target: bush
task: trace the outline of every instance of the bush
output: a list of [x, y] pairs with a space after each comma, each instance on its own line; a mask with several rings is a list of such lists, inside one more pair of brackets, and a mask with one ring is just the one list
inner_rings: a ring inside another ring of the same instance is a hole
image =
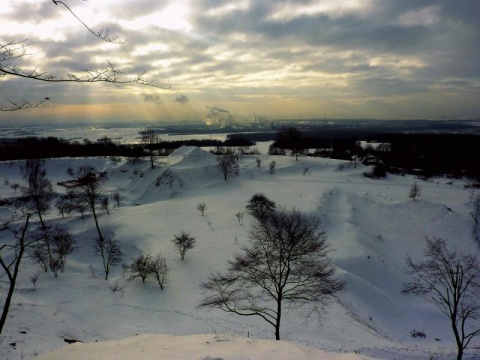
[[164, 289], [164, 285], [166, 284], [169, 271], [165, 258], [159, 253], [153, 257], [150, 255], [141, 255], [133, 260], [132, 264], [131, 264], [126, 268], [126, 272], [130, 274], [128, 281], [137, 280], [135, 279], [141, 278], [143, 283], [145, 283], [145, 280], [150, 276], [154, 276], [159, 285], [161, 289]]
[[276, 204], [261, 193], [255, 193], [249, 201], [246, 207], [250, 214], [259, 220], [263, 220], [269, 215], [275, 211]]
[[415, 330], [414, 328], [412, 331], [410, 331], [411, 336], [415, 338], [425, 338], [426, 336], [426, 334], [424, 332]]
[[188, 233], [183, 232], [179, 235], [174, 235], [174, 239], [172, 241], [179, 252], [181, 256], [181, 260], [184, 260], [185, 255], [188, 250], [193, 248], [194, 247], [196, 242], [195, 238], [191, 237]]
[[63, 272], [67, 256], [73, 253], [77, 249], [76, 242], [71, 233], [64, 229], [59, 227], [53, 228], [46, 228], [43, 235], [42, 239], [35, 244], [31, 249], [28, 254], [30, 258], [39, 263], [39, 264], [45, 272], [49, 269], [54, 273], [56, 278], [58, 275], [58, 271]]
[[384, 165], [379, 164], [375, 164], [370, 171], [364, 173], [364, 176], [375, 179], [381, 178], [385, 178], [387, 175], [386, 169]]
[[135, 279], [141, 278], [144, 284], [146, 279], [151, 273], [151, 269], [150, 264], [151, 256], [142, 254], [138, 257], [133, 259], [133, 262], [128, 266], [127, 271], [130, 275], [127, 281], [137, 280]]

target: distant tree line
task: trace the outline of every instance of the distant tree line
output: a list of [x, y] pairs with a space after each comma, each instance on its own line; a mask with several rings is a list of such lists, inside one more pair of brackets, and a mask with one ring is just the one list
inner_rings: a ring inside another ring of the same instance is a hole
[[480, 165], [477, 157], [480, 152], [480, 136], [476, 135], [458, 134], [391, 134], [378, 134], [367, 139], [382, 143], [388, 143], [389, 147], [379, 150], [369, 149], [369, 153], [378, 157], [392, 169], [397, 169], [407, 173], [418, 173], [425, 176], [432, 176], [446, 174], [460, 177], [465, 176], [475, 178], [480, 178]]
[[157, 151], [162, 155], [167, 155], [175, 149], [185, 145], [203, 147], [201, 146], [221, 147], [248, 146], [253, 145], [256, 143], [238, 138], [228, 139], [225, 141], [206, 139], [200, 140], [196, 139], [173, 141], [160, 141], [147, 147], [143, 144], [119, 144], [106, 137], [95, 142], [85, 139], [82, 142], [76, 141], [71, 142], [60, 138], [52, 137], [43, 138], [39, 137], [24, 137], [26, 138], [8, 139], [0, 140], [0, 161], [32, 159], [35, 158], [40, 159], [66, 157], [120, 156], [132, 158], [148, 157], [151, 149]]
[[375, 142], [385, 144], [377, 147], [369, 146], [365, 148], [360, 146], [359, 140], [356, 136], [331, 139], [324, 137], [309, 137], [304, 133], [295, 128], [283, 128], [276, 132], [276, 137], [269, 150], [269, 155], [288, 155], [295, 156], [297, 160], [302, 155], [327, 157], [335, 159], [351, 160], [355, 158], [362, 158], [368, 154], [376, 156], [382, 163], [385, 171], [415, 174], [427, 177], [445, 174], [458, 177], [464, 176], [472, 178], [480, 178], [480, 166], [475, 154], [480, 154], [480, 136], [467, 134], [409, 133], [385, 133], [373, 135], [366, 137], [366, 142]]
[[19, 160], [37, 158], [37, 159], [48, 158], [71, 157], [111, 156], [116, 156], [137, 157], [146, 156], [142, 147], [135, 145], [123, 145], [114, 143], [110, 141], [102, 141], [92, 142], [86, 139], [82, 143], [78, 142], [71, 142], [54, 137], [43, 138], [35, 137], [16, 138], [12, 141], [4, 141], [0, 142], [0, 161], [11, 160]]

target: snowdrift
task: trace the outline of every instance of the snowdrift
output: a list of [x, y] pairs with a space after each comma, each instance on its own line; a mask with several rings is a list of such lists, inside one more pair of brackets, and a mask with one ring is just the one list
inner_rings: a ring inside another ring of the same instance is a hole
[[245, 360], [249, 359], [262, 360], [305, 360], [309, 359], [324, 360], [365, 360], [374, 358], [353, 354], [333, 354], [318, 349], [302, 347], [289, 343], [281, 341], [251, 339], [242, 337], [220, 334], [212, 335], [174, 336], [162, 335], [141, 335], [121, 340], [86, 344], [75, 344], [42, 356], [35, 357], [36, 360], [91, 360], [95, 359], [108, 360], [151, 360], [155, 359], [184, 360], [196, 359], [203, 360], [218, 360], [222, 359], [235, 360]]

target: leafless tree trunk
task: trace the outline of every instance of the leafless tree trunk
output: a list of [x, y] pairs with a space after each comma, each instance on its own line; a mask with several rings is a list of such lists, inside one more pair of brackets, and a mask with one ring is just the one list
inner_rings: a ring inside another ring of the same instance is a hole
[[154, 163], [155, 161], [158, 157], [155, 147], [155, 145], [160, 144], [161, 140], [158, 134], [152, 129], [147, 129], [143, 131], [142, 136], [142, 143], [144, 147], [144, 149], [148, 152], [151, 164], [151, 168], [153, 169], [154, 167]]
[[22, 173], [23, 179], [27, 182], [27, 186], [22, 189], [24, 196], [28, 197], [32, 203], [36, 213], [39, 217], [42, 228], [46, 228], [43, 218], [43, 216], [50, 208], [51, 201], [53, 197], [52, 185], [50, 181], [46, 176], [47, 172], [44, 166], [45, 161], [41, 159], [26, 159], [22, 169]]
[[425, 261], [416, 263], [408, 255], [406, 259], [407, 273], [411, 275], [412, 281], [404, 284], [402, 293], [416, 295], [435, 305], [441, 312], [449, 318], [457, 346], [457, 360], [461, 360], [464, 352], [473, 337], [480, 335], [480, 324], [478, 320], [480, 315], [480, 268], [477, 257], [473, 255], [464, 255], [448, 250], [444, 239], [436, 238], [430, 239], [426, 238]]
[[[8, 289], [5, 300], [3, 305], [2, 312], [0, 319], [0, 335], [2, 332], [6, 322], [17, 279], [20, 269], [20, 265], [25, 253], [26, 249], [33, 244], [37, 240], [27, 240], [26, 236], [27, 234], [27, 229], [29, 224], [30, 214], [26, 214], [18, 218], [13, 218], [9, 221], [3, 222], [2, 227], [0, 231], [8, 230], [12, 232], [17, 240], [12, 244], [7, 243], [0, 245], [0, 265], [7, 276]], [[1, 251], [13, 248], [14, 252], [11, 260], [7, 260], [3, 255]], [[19, 228], [14, 228], [14, 223], [25, 219], [25, 222], [23, 226]]]
[[99, 225], [96, 210], [97, 206], [101, 206], [102, 200], [104, 198], [103, 189], [103, 182], [107, 177], [105, 173], [98, 172], [94, 167], [87, 165], [79, 167], [76, 173], [77, 178], [81, 180], [81, 185], [73, 189], [74, 198], [77, 198], [80, 204], [85, 204], [92, 213], [99, 238], [104, 242], [104, 238]]
[[119, 245], [116, 240], [110, 238], [108, 239], [104, 239], [99, 237], [95, 241], [93, 245], [94, 249], [96, 255], [101, 257], [103, 265], [105, 272], [105, 280], [107, 280], [112, 266], [119, 264], [122, 260], [122, 253]]
[[157, 254], [154, 258], [151, 259], [150, 264], [150, 271], [154, 276], [158, 283], [161, 289], [163, 290], [166, 283], [167, 283], [167, 279], [169, 271], [166, 260], [161, 254]]
[[228, 262], [228, 269], [226, 273], [212, 273], [206, 282], [201, 285], [206, 294], [199, 307], [214, 308], [244, 316], [258, 316], [274, 327], [276, 340], [280, 340], [280, 330], [284, 303], [295, 305], [311, 305], [318, 311], [318, 305], [325, 304], [327, 298], [344, 289], [344, 283], [335, 278], [335, 269], [328, 255], [326, 235], [319, 227], [319, 220], [313, 216], [307, 216], [296, 210], [289, 211], [280, 209], [264, 220], [255, 222], [250, 232], [250, 246], [242, 248], [243, 253], [235, 255], [234, 259]]

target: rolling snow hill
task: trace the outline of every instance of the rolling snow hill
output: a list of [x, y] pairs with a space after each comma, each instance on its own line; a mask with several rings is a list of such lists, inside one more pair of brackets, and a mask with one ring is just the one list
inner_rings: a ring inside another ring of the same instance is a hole
[[[119, 191], [124, 197], [123, 206], [101, 214], [99, 221], [102, 231], [120, 242], [126, 264], [140, 254], [163, 253], [171, 269], [167, 286], [161, 291], [155, 282], [127, 282], [120, 266], [114, 268], [108, 281], [103, 280], [101, 261], [93, 253], [92, 242], [96, 235], [91, 215], [84, 220], [78, 215], [63, 218], [52, 210], [47, 217], [48, 222], [58, 222], [70, 229], [78, 243], [79, 250], [68, 258], [65, 271], [56, 278], [50, 273], [41, 272], [35, 291], [29, 278], [42, 269], [29, 259], [25, 259], [4, 334], [0, 340], [0, 358], [10, 360], [44, 354], [40, 359], [117, 359], [116, 354], [136, 354], [126, 358], [150, 359], [149, 351], [162, 358], [181, 359], [303, 358], [298, 355], [280, 355], [285, 343], [263, 342], [273, 338], [273, 328], [260, 319], [197, 309], [203, 294], [198, 286], [214, 270], [224, 270], [228, 259], [245, 244], [252, 219], [244, 207], [253, 194], [261, 192], [278, 205], [318, 214], [327, 233], [332, 257], [348, 287], [319, 317], [309, 317], [300, 309], [287, 309], [282, 329], [282, 340], [289, 342], [296, 352], [301, 344], [304, 358], [333, 359], [377, 358], [384, 359], [449, 359], [457, 352], [446, 318], [433, 306], [415, 297], [400, 294], [402, 283], [409, 279], [404, 272], [405, 255], [421, 260], [425, 237], [437, 236], [448, 239], [451, 247], [470, 254], [478, 251], [470, 236], [469, 193], [462, 181], [441, 178], [423, 181], [407, 176], [388, 175], [385, 179], [373, 180], [363, 176], [365, 167], [338, 160], [318, 158], [298, 158], [261, 155], [262, 165], [257, 168], [256, 157], [246, 156], [240, 164], [240, 176], [225, 182], [216, 165], [215, 156], [199, 148], [182, 147], [151, 169], [148, 161], [134, 163], [101, 158], [87, 159], [53, 159], [46, 162], [48, 175], [53, 184], [68, 179], [66, 168], [89, 164], [108, 173], [107, 192]], [[0, 198], [19, 196], [4, 182], [23, 184], [20, 172], [21, 163], [0, 163]], [[181, 261], [170, 240], [182, 230], [197, 238], [197, 246]], [[477, 338], [466, 353], [465, 359], [480, 359], [480, 342]], [[421, 187], [421, 195], [415, 202], [408, 198], [409, 188], [415, 180]], [[48, 352], [66, 346], [64, 339], [76, 339], [92, 345], [70, 345], [57, 355]], [[425, 332], [426, 338], [413, 338], [409, 333], [414, 329]], [[267, 173], [270, 160], [276, 160], [275, 175]], [[208, 207], [203, 217], [195, 207], [202, 202]], [[174, 347], [187, 354], [187, 348], [193, 348], [193, 355], [175, 355]], [[204, 350], [214, 344], [223, 348], [217, 353]], [[235, 215], [245, 211], [244, 224], [239, 224]], [[177, 335], [182, 337], [137, 336], [142, 334]], [[0, 217], [8, 216], [8, 207], [1, 206]], [[9, 234], [0, 231], [0, 242], [7, 241]], [[54, 185], [57, 194], [66, 193], [62, 187]], [[112, 292], [114, 284], [123, 287], [123, 291]], [[137, 355], [140, 348], [145, 350], [145, 358]], [[316, 349], [334, 353], [324, 354]], [[0, 283], [2, 293], [6, 286]]]

